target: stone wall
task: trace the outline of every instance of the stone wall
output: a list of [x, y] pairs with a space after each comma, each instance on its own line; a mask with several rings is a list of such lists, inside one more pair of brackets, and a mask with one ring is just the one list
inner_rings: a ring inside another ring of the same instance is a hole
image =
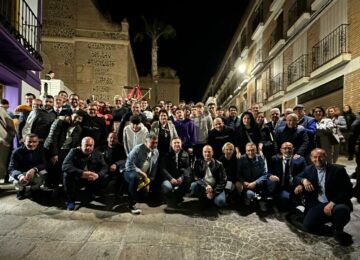
[[129, 24], [124, 20], [121, 25], [113, 23], [107, 19], [97, 10], [92, 1], [84, 0], [66, 0], [62, 1], [52, 0], [44, 1], [43, 10], [43, 27], [42, 52], [46, 59], [44, 59], [44, 75], [50, 70], [55, 71], [56, 77], [64, 81], [65, 85], [75, 92], [79, 94], [81, 98], [86, 99], [93, 95], [99, 100], [112, 101], [115, 94], [123, 94], [123, 86], [138, 84], [139, 80], [137, 70], [129, 40], [128, 28]]

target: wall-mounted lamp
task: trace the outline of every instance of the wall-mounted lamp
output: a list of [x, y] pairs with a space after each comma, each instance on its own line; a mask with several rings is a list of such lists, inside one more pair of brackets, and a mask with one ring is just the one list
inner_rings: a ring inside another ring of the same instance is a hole
[[238, 68], [239, 73], [244, 74], [246, 70], [246, 67], [245, 63], [241, 63]]

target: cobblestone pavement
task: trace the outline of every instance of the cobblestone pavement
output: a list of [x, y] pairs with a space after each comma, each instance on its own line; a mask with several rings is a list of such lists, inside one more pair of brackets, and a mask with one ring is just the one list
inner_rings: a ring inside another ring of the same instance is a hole
[[[232, 208], [220, 210], [214, 209], [202, 210], [196, 200], [188, 199], [179, 207], [139, 205], [144, 214], [135, 217], [127, 212], [125, 199], [108, 211], [102, 202], [94, 202], [74, 212], [64, 210], [63, 201], [56, 201], [46, 198], [35, 202], [30, 200], [18, 201], [15, 197], [15, 191], [7, 185], [0, 185], [0, 254], [0, 259], [103, 259], [360, 259], [360, 206], [355, 200], [351, 223], [346, 226], [346, 231], [353, 235], [354, 244], [347, 247], [339, 246], [332, 237], [323, 237], [307, 234], [296, 228], [286, 220], [285, 214], [270, 208], [268, 213]], [[349, 174], [354, 168], [354, 162], [349, 163], [343, 159], [340, 163], [346, 164]]]

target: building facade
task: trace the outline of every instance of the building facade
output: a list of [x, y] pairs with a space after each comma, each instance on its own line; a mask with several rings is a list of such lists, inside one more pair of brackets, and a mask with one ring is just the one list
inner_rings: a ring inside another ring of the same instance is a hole
[[130, 86], [135, 84], [139, 84], [139, 78], [129, 38], [129, 25], [125, 19], [120, 25], [112, 22], [101, 14], [93, 3], [96, 1], [80, 0], [46, 0], [43, 6], [43, 19], [42, 56], [44, 60], [44, 75], [51, 70], [55, 72], [57, 78], [61, 79], [67, 87], [84, 99], [94, 95], [96, 99], [106, 101], [112, 101], [114, 95], [118, 94], [123, 95], [128, 92], [122, 86]]
[[276, 106], [284, 112], [285, 108], [292, 107], [298, 103], [304, 104], [308, 112], [316, 105], [320, 105], [326, 108], [331, 105], [339, 106], [340, 110], [345, 103], [351, 105], [354, 111], [360, 111], [360, 56], [360, 37], [358, 31], [360, 20], [360, 2], [355, 0], [258, 0], [250, 2], [223, 60], [218, 70], [211, 80], [203, 97], [204, 102], [211, 96], [215, 97], [218, 104], [223, 106], [236, 105], [243, 111], [249, 108], [252, 104], [257, 103], [261, 105], [261, 110], [265, 112]]
[[144, 97], [149, 100], [149, 104], [153, 107], [156, 103], [156, 96], [159, 102], [161, 100], [167, 101], [171, 101], [174, 105], [179, 103], [180, 81], [177, 75], [175, 70], [168, 67], [159, 67], [158, 70], [159, 79], [158, 80], [158, 87], [156, 87], [151, 75], [149, 75], [146, 77], [140, 77], [140, 85], [145, 89], [144, 94], [148, 91], [148, 95]]
[[12, 112], [18, 104], [23, 103], [24, 94], [30, 92], [36, 95], [40, 94], [40, 86], [41, 86], [39, 74], [42, 69], [42, 58], [40, 54], [41, 20], [41, 12], [42, 0], [1, 0], [0, 3], [0, 97], [9, 100], [10, 104], [10, 109]]

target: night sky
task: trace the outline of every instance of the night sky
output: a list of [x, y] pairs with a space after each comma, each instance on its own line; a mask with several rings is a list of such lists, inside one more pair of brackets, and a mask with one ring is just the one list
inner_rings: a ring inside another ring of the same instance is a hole
[[167, 40], [163, 39], [159, 40], [158, 66], [169, 66], [177, 71], [181, 83], [180, 94], [180, 99], [198, 101], [200, 101], [211, 78], [218, 68], [241, 19], [249, 0], [229, 1], [212, 1], [209, 3], [194, 1], [168, 1], [165, 3], [160, 3], [156, 1], [148, 1], [144, 3], [140, 1], [133, 1], [125, 7], [123, 1], [114, 0], [98, 1], [98, 7], [101, 12], [110, 14], [114, 22], [120, 22], [126, 16], [130, 27], [130, 36], [136, 63], [140, 76], [145, 76], [151, 72], [151, 42], [147, 39], [141, 43], [132, 41], [136, 33], [143, 30], [143, 23], [140, 17], [143, 15], [149, 19], [156, 17], [161, 20], [172, 25], [176, 31], [176, 38]]

